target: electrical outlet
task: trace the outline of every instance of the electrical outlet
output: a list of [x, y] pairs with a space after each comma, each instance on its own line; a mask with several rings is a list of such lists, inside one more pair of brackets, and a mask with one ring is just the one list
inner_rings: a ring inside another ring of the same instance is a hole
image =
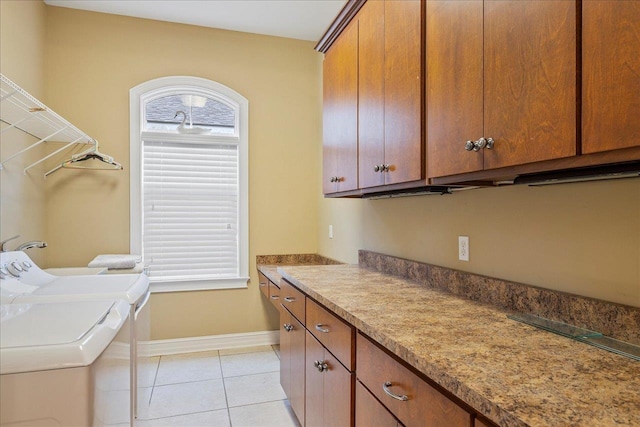
[[467, 236], [459, 236], [458, 239], [459, 260], [464, 261], [469, 261], [469, 237]]
[[331, 225], [329, 225], [329, 238], [332, 239], [333, 239], [333, 226]]

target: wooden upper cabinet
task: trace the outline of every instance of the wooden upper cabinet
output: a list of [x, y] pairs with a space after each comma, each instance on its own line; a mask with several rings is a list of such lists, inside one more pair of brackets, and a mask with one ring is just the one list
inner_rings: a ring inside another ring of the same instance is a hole
[[[461, 1], [427, 0], [427, 124], [429, 177], [436, 177], [523, 164], [577, 155], [576, 20], [576, 0], [539, 1], [533, 0], [505, 0]], [[493, 147], [467, 151], [464, 143], [479, 141], [482, 137], [494, 139]]]
[[575, 0], [540, 1], [536, 0], [485, 0], [484, 11], [484, 136], [496, 140], [493, 149], [484, 149], [484, 168], [489, 169], [573, 156], [577, 154], [577, 123], [576, 54], [577, 16]]
[[329, 51], [325, 55], [323, 70], [323, 192], [327, 194], [357, 189], [358, 165], [358, 26], [356, 21], [351, 24], [340, 36]]
[[420, 0], [386, 0], [384, 4], [384, 46], [385, 64], [384, 101], [385, 115], [384, 119], [385, 151], [384, 163], [390, 167], [385, 173], [385, 184], [394, 184], [419, 180], [425, 177], [423, 140], [422, 135], [422, 100], [423, 94], [422, 61], [424, 47], [422, 43], [422, 6]]
[[358, 15], [359, 29], [359, 70], [358, 74], [359, 100], [358, 108], [359, 116], [359, 183], [361, 188], [375, 187], [385, 184], [385, 174], [374, 168], [384, 163], [385, 155], [385, 99], [384, 95], [385, 83], [385, 46], [384, 42], [385, 26], [385, 1], [370, 0], [363, 6]]
[[465, 141], [479, 138], [483, 133], [483, 2], [475, 0], [461, 1], [431, 1], [427, 2], [426, 48], [427, 64], [427, 126], [428, 168], [429, 176], [442, 176], [483, 170], [483, 159], [481, 155], [475, 155], [464, 150]]
[[360, 189], [421, 180], [425, 177], [422, 131], [422, 44], [421, 39], [422, 19], [421, 2], [417, 0], [393, 1], [369, 0], [358, 13], [359, 33], [359, 169]]
[[590, 0], [582, 2], [582, 84], [582, 152], [586, 154], [623, 148], [640, 146], [640, 1]]
[[325, 194], [423, 180], [425, 176], [424, 165], [424, 145], [422, 131], [423, 78], [422, 7], [420, 0], [370, 0], [365, 3], [351, 22], [325, 54], [324, 73], [324, 167], [323, 188]]

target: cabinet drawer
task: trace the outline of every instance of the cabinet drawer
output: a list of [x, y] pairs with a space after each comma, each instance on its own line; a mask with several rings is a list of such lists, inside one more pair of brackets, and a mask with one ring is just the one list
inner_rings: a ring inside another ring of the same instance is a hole
[[397, 421], [389, 411], [373, 397], [359, 381], [356, 381], [355, 425], [355, 427], [369, 427], [373, 426], [380, 427], [398, 427], [399, 425]]
[[285, 280], [283, 279], [280, 283], [280, 291], [279, 295], [280, 299], [280, 304], [291, 312], [301, 323], [305, 324], [305, 295], [300, 291]]
[[269, 293], [268, 291], [270, 301], [276, 308], [280, 308], [280, 288], [273, 283], [274, 282], [269, 282]]
[[333, 314], [308, 298], [306, 301], [306, 318], [305, 327], [350, 371], [354, 371], [354, 354], [353, 347], [355, 336], [355, 329]]
[[358, 333], [357, 340], [357, 377], [406, 427], [417, 426], [462, 426], [467, 427], [472, 425], [472, 415], [397, 361], [366, 338]]
[[259, 287], [262, 293], [268, 298], [269, 296], [269, 284], [270, 282], [264, 274], [260, 272], [258, 272], [259, 278]]

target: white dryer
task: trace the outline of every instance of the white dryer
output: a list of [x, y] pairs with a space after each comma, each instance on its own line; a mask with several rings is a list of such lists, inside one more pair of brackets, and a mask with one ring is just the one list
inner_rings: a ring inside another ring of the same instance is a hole
[[150, 313], [148, 301], [150, 296], [148, 277], [144, 274], [55, 276], [42, 270], [23, 251], [0, 252], [0, 303], [5, 304], [26, 304], [33, 303], [123, 299], [129, 304], [131, 322], [130, 329], [131, 347], [131, 413], [135, 415], [145, 402], [138, 402], [138, 395], [142, 394], [142, 388], [153, 386], [153, 370], [137, 368], [147, 365], [147, 356], [140, 351], [141, 343], [150, 340]]
[[128, 424], [132, 422], [130, 407], [130, 330], [129, 305], [125, 300], [54, 303], [0, 305], [0, 425], [4, 427], [15, 426], [103, 426]]

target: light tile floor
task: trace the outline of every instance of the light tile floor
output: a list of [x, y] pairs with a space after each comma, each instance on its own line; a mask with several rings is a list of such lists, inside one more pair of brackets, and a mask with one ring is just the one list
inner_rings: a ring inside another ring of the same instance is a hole
[[142, 398], [149, 402], [148, 407], [139, 416], [136, 427], [176, 426], [193, 427], [205, 426], [210, 427], [300, 427], [279, 382], [279, 346], [265, 346], [156, 357], [145, 368], [155, 372], [153, 384], [145, 390]]

